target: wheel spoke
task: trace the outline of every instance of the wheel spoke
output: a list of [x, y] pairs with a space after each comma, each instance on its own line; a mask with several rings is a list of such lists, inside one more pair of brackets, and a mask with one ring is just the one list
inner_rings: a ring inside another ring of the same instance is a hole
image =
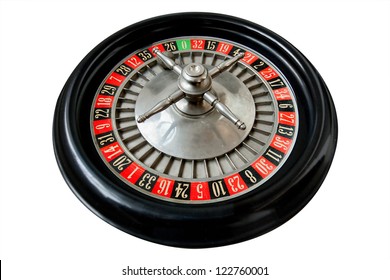
[[180, 89], [169, 96], [165, 99], [156, 104], [156, 105], [142, 115], [137, 118], [137, 122], [141, 123], [142, 122], [154, 115], [166, 109], [172, 105], [185, 97], [185, 95]]
[[218, 112], [225, 117], [240, 129], [244, 130], [246, 129], [246, 125], [235, 116], [227, 106], [222, 103], [221, 103], [219, 99], [209, 92], [205, 92], [202, 98], [212, 106], [215, 107]]

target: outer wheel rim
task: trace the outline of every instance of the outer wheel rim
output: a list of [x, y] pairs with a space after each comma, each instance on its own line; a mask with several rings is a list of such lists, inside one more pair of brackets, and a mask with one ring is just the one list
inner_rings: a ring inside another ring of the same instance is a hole
[[[311, 103], [313, 111], [310, 116], [304, 116], [308, 123], [301, 126], [298, 134], [301, 142], [305, 142], [306, 151], [295, 147], [292, 153], [298, 154], [306, 161], [294, 162], [282, 167], [278, 172], [296, 174], [292, 179], [294, 183], [286, 189], [286, 183], [271, 178], [266, 184], [273, 187], [253, 197], [243, 196], [234, 200], [243, 205], [234, 208], [228, 203], [218, 203], [220, 210], [213, 213], [213, 218], [226, 223], [225, 227], [234, 233], [238, 230], [231, 227], [238, 226], [244, 234], [225, 236], [211, 234], [212, 228], [199, 229], [199, 225], [210, 225], [210, 220], [202, 220], [199, 215], [211, 214], [208, 206], [197, 205], [195, 216], [193, 209], [183, 205], [179, 207], [182, 215], [187, 221], [180, 221], [180, 226], [176, 225], [176, 233], [170, 237], [168, 225], [175, 223], [179, 224], [176, 205], [151, 199], [146, 201], [137, 193], [131, 190], [120, 188], [121, 183], [115, 176], [105, 175], [97, 175], [104, 166], [96, 162], [84, 144], [86, 136], [79, 129], [76, 115], [71, 111], [80, 111], [80, 95], [75, 98], [74, 93], [85, 92], [85, 85], [90, 84], [91, 72], [96, 72], [94, 65], [100, 64], [112, 57], [112, 47], [122, 40], [130, 30], [134, 32], [147, 28], [158, 21], [161, 27], [172, 19], [172, 15], [151, 19], [126, 28], [113, 35], [98, 46], [80, 63], [65, 86], [58, 101], [54, 121], [53, 139], [56, 156], [63, 175], [73, 191], [88, 208], [100, 217], [120, 229], [147, 240], [168, 245], [184, 247], [206, 247], [224, 245], [249, 239], [269, 231], [283, 223], [297, 213], [311, 198], [319, 188], [329, 168], [335, 150], [337, 134], [337, 122], [331, 98], [325, 85], [316, 71], [306, 59], [292, 46], [275, 34], [254, 24], [236, 18], [213, 14], [198, 13], [176, 14], [174, 19], [202, 20], [211, 26], [214, 20], [223, 20], [227, 24], [237, 24], [253, 33], [253, 27], [266, 39], [271, 41], [279, 47], [278, 59], [282, 60], [281, 50], [290, 55], [290, 62], [283, 61], [284, 67], [295, 68], [288, 73], [299, 78], [286, 77], [291, 83], [292, 79], [308, 92], [319, 91], [323, 94], [314, 97], [307, 94], [306, 99], [298, 98], [299, 106], [304, 107], [303, 101]], [[150, 233], [153, 229], [149, 227], [145, 230], [142, 220], [145, 219], [145, 212], [140, 213], [134, 208], [153, 209], [162, 205], [167, 210], [164, 217], [156, 217], [155, 213], [147, 216], [148, 221], [156, 225], [156, 234]], [[297, 202], [288, 201], [289, 194], [298, 193], [297, 188], [303, 185], [311, 187], [302, 192]], [[313, 170], [312, 166], [316, 166], [316, 182], [308, 182], [306, 170]], [[291, 208], [288, 212], [275, 202], [279, 200], [290, 203]], [[279, 217], [269, 222], [269, 211], [273, 211], [272, 217], [279, 211]], [[95, 175], [87, 178], [79, 178], [78, 173]], [[239, 224], [240, 218], [245, 216], [246, 224]], [[121, 201], [115, 208], [111, 203]], [[311, 135], [310, 139], [303, 140], [307, 134]], [[97, 211], [97, 204], [104, 205]], [[318, 152], [314, 160], [313, 150]], [[260, 225], [259, 221], [266, 221], [265, 225]], [[88, 188], [79, 188], [81, 184]], [[269, 53], [276, 52], [273, 48]], [[196, 237], [195, 231], [201, 237]], [[287, 70], [281, 70], [286, 74]], [[252, 214], [243, 213], [248, 211]]]

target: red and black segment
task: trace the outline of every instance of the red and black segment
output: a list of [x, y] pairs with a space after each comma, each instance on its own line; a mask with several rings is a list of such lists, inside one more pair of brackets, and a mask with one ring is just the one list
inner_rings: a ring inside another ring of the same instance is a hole
[[[255, 185], [259, 185], [260, 180], [267, 178], [272, 172], [265, 173], [250, 166], [244, 170], [231, 174], [225, 178], [217, 181], [208, 180], [199, 182], [199, 188], [190, 187], [193, 182], [167, 178], [156, 174], [151, 170], [146, 170], [142, 165], [135, 162], [130, 166], [125, 166], [130, 170], [123, 170], [123, 165], [128, 165], [133, 161], [124, 155], [125, 147], [121, 148], [119, 142], [115, 139], [111, 117], [114, 101], [114, 93], [126, 80], [126, 76], [138, 67], [154, 57], [153, 49], [157, 47], [161, 51], [174, 51], [190, 49], [194, 51], [205, 50], [223, 53], [235, 56], [241, 53], [245, 53], [241, 61], [250, 65], [269, 85], [273, 90], [274, 97], [278, 105], [277, 131], [265, 152], [256, 162], [260, 162], [261, 157], [269, 162], [273, 167], [267, 171], [276, 171], [276, 167], [281, 163], [285, 155], [289, 153], [292, 146], [298, 120], [297, 119], [295, 104], [292, 99], [292, 94], [278, 72], [257, 56], [243, 47], [239, 47], [221, 40], [217, 41], [199, 37], [189, 38], [182, 37], [176, 40], [169, 40], [150, 46], [131, 55], [127, 58], [109, 74], [97, 96], [93, 110], [93, 133], [99, 147], [103, 146], [100, 151], [107, 164], [113, 167], [112, 171], [136, 187], [153, 194], [158, 197], [165, 199], [169, 198], [178, 202], [186, 201], [203, 202], [240, 194]], [[104, 145], [108, 143], [112, 144], [108, 148]], [[138, 176], [133, 176], [135, 171]], [[113, 159], [121, 155], [117, 160]]]

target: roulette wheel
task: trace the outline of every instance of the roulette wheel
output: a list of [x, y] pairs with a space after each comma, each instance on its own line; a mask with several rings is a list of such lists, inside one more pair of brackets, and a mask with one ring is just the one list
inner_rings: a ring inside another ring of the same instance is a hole
[[212, 247], [236, 243], [259, 236], [283, 224], [301, 210], [318, 191], [330, 167], [337, 143], [337, 117], [330, 94], [322, 78], [313, 66], [295, 47], [273, 32], [252, 22], [226, 15], [207, 13], [180, 13], [151, 18], [124, 28], [103, 41], [86, 56], [72, 73], [59, 96], [54, 116], [53, 129], [54, 150], [59, 167], [69, 187], [85, 206], [105, 221], [123, 231], [140, 238], [165, 245], [191, 248]]

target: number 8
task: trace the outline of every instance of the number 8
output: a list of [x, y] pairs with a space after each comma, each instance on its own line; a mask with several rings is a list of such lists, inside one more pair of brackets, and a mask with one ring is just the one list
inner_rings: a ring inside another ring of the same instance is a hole
[[257, 181], [257, 179], [256, 178], [250, 170], [245, 170], [245, 172], [244, 172], [247, 177], [251, 182], [252, 183], [256, 183]]

